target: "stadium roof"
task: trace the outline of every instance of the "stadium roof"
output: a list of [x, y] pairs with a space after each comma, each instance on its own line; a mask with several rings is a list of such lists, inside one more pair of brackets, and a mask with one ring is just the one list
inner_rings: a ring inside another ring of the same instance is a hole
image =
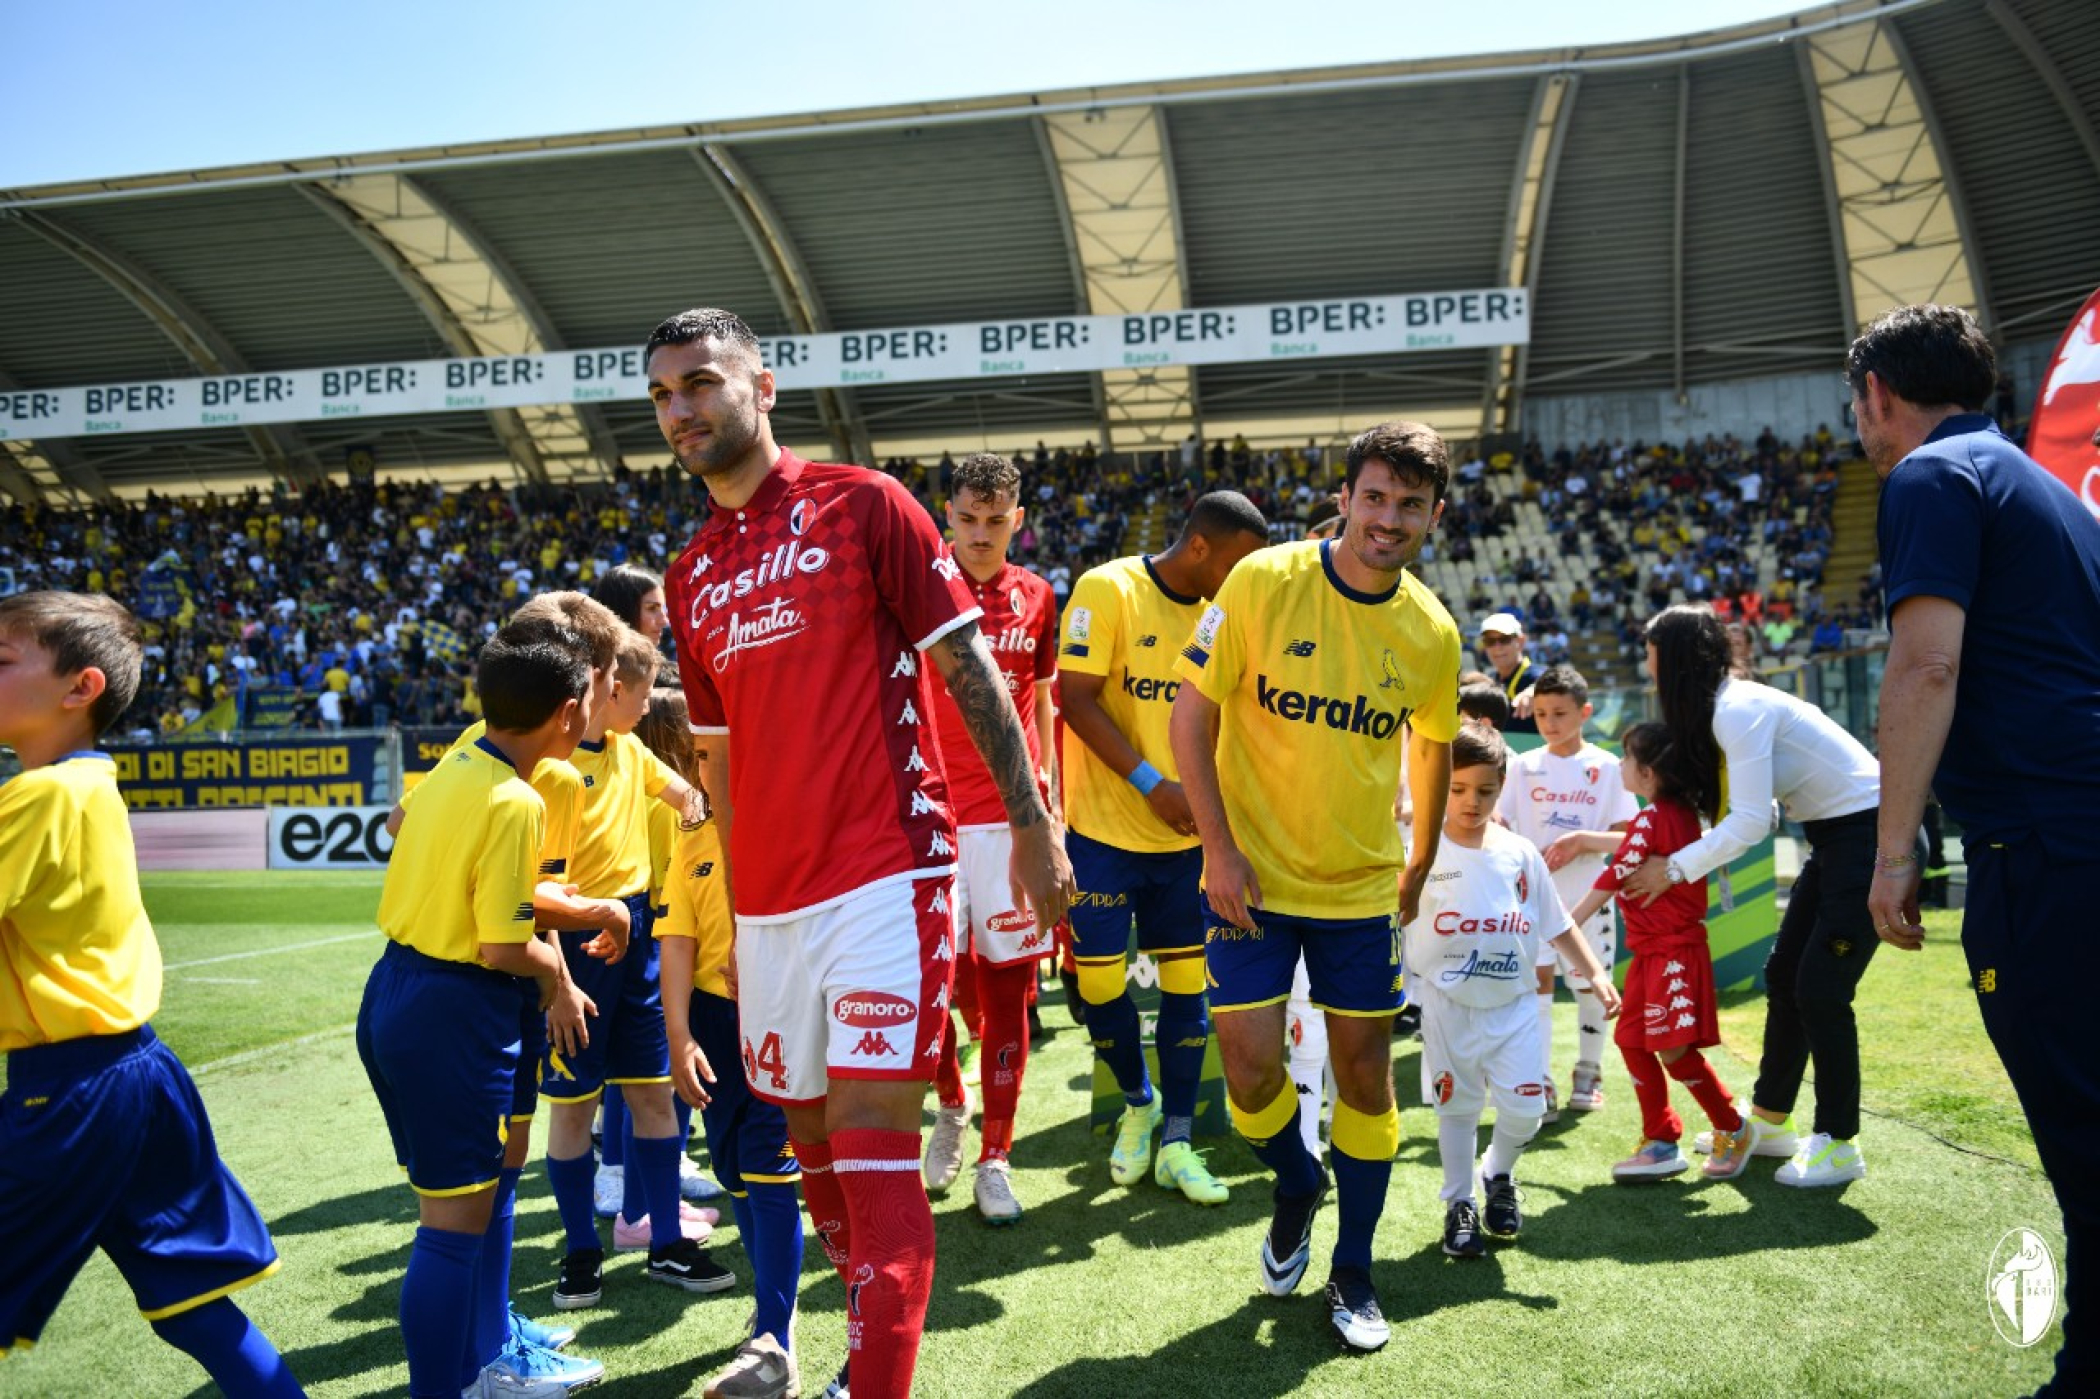
[[[1968, 303], [2004, 341], [2048, 336], [2100, 279], [2100, 6], [2035, 0], [1850, 0], [1739, 28], [1634, 44], [1183, 81], [307, 160], [0, 192], [0, 391], [635, 344], [666, 311], [702, 302], [736, 308], [764, 335], [1516, 286], [1532, 294], [1528, 347], [790, 391], [775, 417], [783, 440], [860, 457], [1094, 438], [1128, 449], [1176, 443], [1192, 427], [1271, 440], [1329, 438], [1375, 417], [1406, 412], [1462, 435], [1519, 428], [1525, 396], [1655, 389], [1833, 367], [1857, 324], [1892, 303], [1930, 298]], [[566, 478], [666, 460], [646, 404], [638, 401], [17, 442], [0, 447], [0, 489], [21, 496], [310, 478], [368, 446], [384, 471]]]

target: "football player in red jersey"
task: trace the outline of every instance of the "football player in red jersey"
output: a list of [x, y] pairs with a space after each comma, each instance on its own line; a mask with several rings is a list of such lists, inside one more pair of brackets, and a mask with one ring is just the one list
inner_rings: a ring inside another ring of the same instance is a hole
[[[981, 1015], [985, 1050], [980, 1061], [984, 1111], [981, 1152], [972, 1186], [980, 1216], [993, 1225], [1013, 1224], [1023, 1213], [1007, 1171], [1016, 1110], [1029, 1049], [1027, 1003], [1038, 960], [1054, 951], [1054, 938], [1011, 901], [1006, 875], [1012, 842], [1000, 793], [944, 688], [936, 687], [937, 733], [959, 831], [958, 930], [968, 949], [957, 956], [957, 1007]], [[1045, 736], [1054, 732], [1051, 695], [1057, 670], [1058, 623], [1055, 596], [1046, 580], [1007, 559], [1010, 543], [1025, 517], [1019, 469], [1004, 456], [978, 452], [958, 464], [947, 509], [952, 552], [983, 615], [980, 621], [1021, 719], [1047, 797], [1054, 788]], [[947, 1189], [960, 1174], [970, 1104], [951, 1036], [945, 1039], [936, 1083], [940, 1104], [926, 1152], [924, 1172], [929, 1189]]]
[[848, 1287], [849, 1384], [858, 1399], [908, 1395], [932, 1280], [935, 1232], [919, 1172], [921, 1101], [938, 1054], [953, 970], [956, 832], [931, 722], [933, 661], [996, 785], [1012, 831], [1011, 900], [1047, 933], [1071, 902], [1074, 881], [1003, 676], [976, 623], [981, 612], [929, 517], [896, 480], [858, 467], [810, 463], [776, 446], [769, 421], [777, 389], [750, 329], [729, 311], [701, 309], [668, 318], [649, 337], [643, 361], [659, 427], [682, 465], [706, 486], [714, 509], [666, 578], [668, 600], [693, 727], [705, 749], [702, 770], [723, 834], [736, 927], [732, 961], [746, 1075], [755, 1094], [784, 1107], [815, 1228]]

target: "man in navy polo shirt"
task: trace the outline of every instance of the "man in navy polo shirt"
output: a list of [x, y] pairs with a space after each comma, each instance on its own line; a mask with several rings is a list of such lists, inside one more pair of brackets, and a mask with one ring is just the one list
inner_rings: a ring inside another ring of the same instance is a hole
[[2070, 489], [2012, 444], [1981, 411], [1997, 383], [1993, 351], [1977, 323], [1961, 308], [1926, 305], [1893, 309], [1853, 342], [1846, 362], [1860, 440], [1884, 483], [1878, 526], [1892, 638], [1881, 694], [1882, 795], [1871, 911], [1883, 939], [1904, 950], [1919, 948], [1917, 836], [1929, 788], [1964, 828], [1969, 878], [1963, 940], [1985, 1027], [2015, 1086], [2065, 1219], [2064, 1338], [2049, 1393], [2100, 1391], [2100, 1305], [2086, 1302], [2081, 1268], [2100, 1259], [2100, 1041], [2080, 1029], [2100, 969], [2100, 945], [2089, 911], [2100, 873], [2100, 565], [2100, 524]]

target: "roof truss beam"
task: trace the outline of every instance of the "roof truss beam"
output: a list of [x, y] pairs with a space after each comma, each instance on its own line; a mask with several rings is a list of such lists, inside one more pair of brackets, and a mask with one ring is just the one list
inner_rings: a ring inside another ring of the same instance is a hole
[[[693, 158], [732, 214], [766, 274], [782, 310], [796, 333], [804, 335], [825, 334], [833, 329], [819, 289], [777, 209], [735, 154], [724, 146], [710, 142], [694, 149]], [[873, 466], [876, 460], [865, 420], [850, 389], [836, 388], [814, 391], [821, 423], [841, 459]]]
[[[1059, 201], [1066, 218], [1085, 312], [1099, 316], [1181, 310], [1187, 306], [1185, 249], [1169, 139], [1163, 114], [1155, 106], [1122, 106], [1053, 113], [1038, 118]], [[1165, 450], [1203, 428], [1194, 370], [1184, 365], [1104, 370], [1098, 376], [1105, 448], [1128, 452]]]
[[[215, 376], [248, 374], [251, 367], [224, 335], [173, 289], [115, 249], [47, 212], [24, 210], [16, 213], [16, 221], [100, 278], [156, 326], [199, 373]], [[287, 481], [312, 480], [321, 474], [316, 458], [296, 429], [283, 425], [243, 427], [241, 431], [273, 474]]]
[[[1557, 171], [1580, 82], [1576, 73], [1553, 73], [1537, 79], [1525, 139], [1514, 171], [1505, 221], [1500, 263], [1504, 286], [1523, 286], [1534, 312], [1540, 264]], [[1528, 346], [1501, 346], [1490, 351], [1487, 387], [1482, 406], [1481, 431], [1484, 436], [1506, 434], [1518, 430], [1528, 370]]]

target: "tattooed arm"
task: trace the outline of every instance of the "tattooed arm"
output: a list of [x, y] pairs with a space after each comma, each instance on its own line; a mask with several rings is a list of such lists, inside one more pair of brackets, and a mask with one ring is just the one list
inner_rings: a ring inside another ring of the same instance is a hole
[[1039, 926], [1046, 932], [1063, 916], [1075, 889], [1061, 838], [1042, 801], [1023, 730], [999, 668], [975, 623], [965, 623], [937, 641], [929, 651], [957, 706], [967, 730], [1001, 794], [1013, 832], [1013, 854], [1010, 873], [1017, 905], [1033, 908]]

